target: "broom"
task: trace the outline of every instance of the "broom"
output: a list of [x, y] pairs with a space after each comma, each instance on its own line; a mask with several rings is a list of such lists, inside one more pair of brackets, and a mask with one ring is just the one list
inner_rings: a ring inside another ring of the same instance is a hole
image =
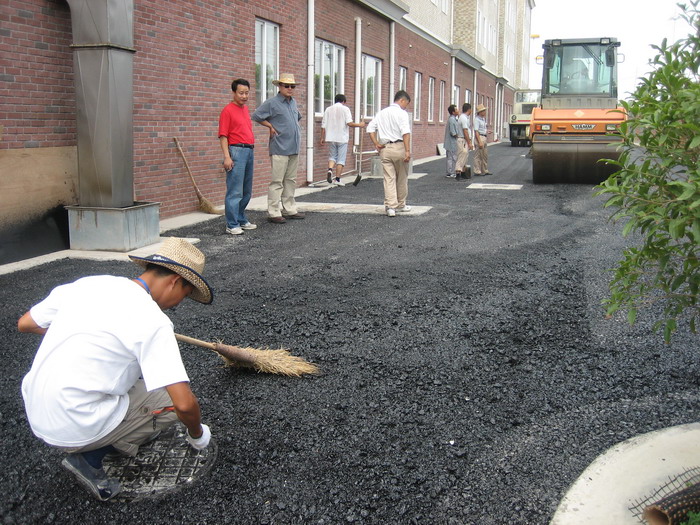
[[221, 356], [228, 367], [235, 366], [251, 368], [259, 372], [298, 377], [305, 374], [316, 374], [320, 372], [317, 366], [299, 357], [291, 355], [289, 351], [283, 348], [272, 350], [264, 350], [247, 347], [245, 348], [218, 343], [213, 343], [200, 340], [191, 337], [176, 333], [175, 336], [178, 341], [213, 350]]
[[187, 160], [178, 140], [177, 137], [172, 137], [183, 160], [199, 201], [199, 208], [202, 212], [210, 214], [221, 215], [222, 213], [208, 200], [204, 197], [198, 187], [192, 174]]

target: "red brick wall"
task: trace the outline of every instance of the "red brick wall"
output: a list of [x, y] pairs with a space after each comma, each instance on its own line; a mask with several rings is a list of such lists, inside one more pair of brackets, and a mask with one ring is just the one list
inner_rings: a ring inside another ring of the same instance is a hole
[[[282, 3], [267, 0], [245, 3], [228, 0], [202, 0], [195, 3], [164, 0], [134, 0], [134, 180], [136, 201], [160, 201], [162, 218], [196, 210], [198, 203], [183, 162], [174, 146], [173, 137], [179, 138], [200, 190], [212, 203], [222, 203], [225, 191], [225, 177], [221, 167], [222, 156], [217, 136], [218, 115], [231, 98], [230, 85], [232, 78], [245, 77], [253, 84], [249, 109], [255, 110], [254, 30], [256, 16], [280, 25], [280, 73], [293, 73], [300, 84], [295, 94], [303, 119], [298, 183], [303, 186], [306, 177], [307, 77], [306, 1]], [[71, 146], [76, 143], [72, 40], [69, 9], [66, 0], [5, 0], [0, 8], [0, 116], [5, 127], [0, 148]], [[445, 102], [449, 102], [451, 90], [449, 54], [396, 23], [396, 82], [400, 65], [408, 68], [408, 91], [415, 99], [414, 72], [423, 73], [421, 121], [414, 123], [413, 158], [435, 155], [435, 145], [443, 140], [444, 124], [440, 122], [439, 92], [440, 80], [446, 81]], [[355, 17], [362, 17], [362, 51], [383, 60], [381, 106], [391, 103], [394, 93], [389, 92], [390, 21], [360, 4], [346, 0], [316, 0], [316, 36], [345, 47], [345, 89], [349, 107], [354, 111], [355, 41]], [[256, 139], [255, 196], [264, 195], [269, 181], [268, 130], [254, 123]], [[314, 180], [323, 180], [327, 163], [327, 149], [320, 146], [320, 118], [314, 118]], [[428, 83], [431, 76], [435, 78], [435, 121], [428, 123]], [[472, 70], [459, 66], [458, 77], [462, 90], [472, 86]], [[488, 92], [488, 78], [481, 76], [480, 90]], [[355, 165], [350, 155], [347, 170]]]
[[[422, 73], [420, 96], [420, 121], [413, 120], [412, 147], [412, 158], [417, 159], [437, 154], [436, 145], [443, 142], [445, 123], [438, 120], [440, 112], [446, 113], [446, 108], [438, 108], [439, 102], [439, 88], [441, 79], [446, 82], [446, 99], [449, 100], [451, 89], [451, 58], [449, 53], [426, 41], [402, 26], [396, 25], [396, 51], [397, 63], [396, 78], [398, 82], [398, 66], [408, 67], [407, 80], [407, 90], [413, 99], [407, 110], [415, 115], [417, 103], [415, 72]], [[429, 77], [435, 78], [434, 105], [435, 103], [434, 119], [431, 123], [428, 119], [429, 103]]]
[[0, 122], [4, 127], [0, 144], [0, 149], [27, 148], [74, 145], [76, 140], [75, 97], [73, 83], [73, 53], [69, 46], [71, 42], [71, 20], [67, 3], [62, 0], [3, 0], [0, 6], [0, 102]]
[[[202, 193], [214, 203], [222, 203], [225, 191], [225, 175], [221, 167], [222, 155], [218, 140], [218, 120], [221, 109], [231, 100], [230, 83], [235, 78], [241, 77], [250, 80], [252, 91], [248, 108], [252, 114], [255, 108], [255, 70], [254, 59], [255, 15], [280, 25], [280, 71], [293, 73], [297, 82], [305, 83], [305, 39], [299, 39], [299, 27], [305, 27], [306, 15], [288, 4], [258, 1], [253, 9], [238, 9], [230, 2], [216, 2], [178, 3], [167, 0], [136, 2], [134, 21], [134, 39], [137, 50], [134, 67], [134, 163], [137, 200], [162, 201], [161, 216], [170, 216], [197, 208], [197, 200], [183, 163], [171, 139], [176, 135], [182, 144], [194, 177]], [[268, 134], [262, 126], [254, 124], [257, 145], [254, 184], [254, 195], [264, 194], [269, 180], [269, 159], [266, 146]], [[304, 89], [297, 89], [296, 97], [302, 114], [306, 114]], [[304, 166], [305, 140], [302, 141], [300, 165]]]

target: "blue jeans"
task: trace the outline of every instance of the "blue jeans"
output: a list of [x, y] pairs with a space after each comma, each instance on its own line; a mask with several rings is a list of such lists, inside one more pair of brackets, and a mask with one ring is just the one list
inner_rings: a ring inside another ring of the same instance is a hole
[[249, 148], [229, 146], [229, 152], [234, 164], [232, 169], [226, 173], [226, 178], [225, 215], [228, 228], [234, 228], [239, 227], [249, 222], [245, 212], [247, 206], [251, 198], [253, 182], [254, 150]]

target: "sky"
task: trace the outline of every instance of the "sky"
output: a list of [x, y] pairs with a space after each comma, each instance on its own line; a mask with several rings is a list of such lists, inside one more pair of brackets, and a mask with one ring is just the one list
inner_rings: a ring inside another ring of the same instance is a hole
[[545, 39], [616, 37], [621, 44], [617, 51], [625, 55], [625, 61], [618, 65], [618, 95], [625, 99], [637, 86], [639, 77], [645, 76], [652, 68], [648, 62], [657, 54], [649, 45], [660, 45], [664, 37], [673, 42], [686, 36], [690, 31], [690, 26], [676, 16], [682, 11], [677, 6], [677, 0], [535, 0], [536, 7], [532, 10], [531, 33], [531, 55], [529, 84], [530, 88], [541, 88], [542, 67], [536, 64], [535, 57], [542, 54], [542, 45]]

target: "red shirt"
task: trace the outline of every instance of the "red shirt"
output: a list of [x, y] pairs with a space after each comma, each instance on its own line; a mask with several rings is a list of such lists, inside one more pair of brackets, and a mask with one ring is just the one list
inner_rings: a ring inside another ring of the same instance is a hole
[[252, 123], [247, 105], [239, 106], [233, 102], [225, 106], [221, 113], [219, 121], [219, 130], [218, 137], [226, 136], [228, 140], [228, 145], [240, 143], [245, 144], [255, 144], [254, 135], [252, 129]]

